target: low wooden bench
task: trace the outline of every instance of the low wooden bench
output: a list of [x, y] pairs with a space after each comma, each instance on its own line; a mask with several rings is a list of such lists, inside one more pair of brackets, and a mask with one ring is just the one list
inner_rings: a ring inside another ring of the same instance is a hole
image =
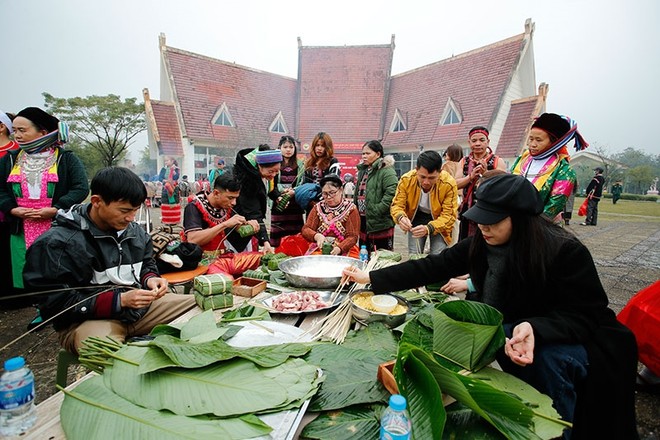
[[200, 265], [196, 268], [191, 270], [172, 272], [161, 274], [162, 278], [166, 279], [174, 293], [178, 293], [176, 287], [183, 286], [183, 293], [188, 294], [191, 290], [193, 281], [196, 276], [203, 275], [207, 272], [208, 266], [204, 265]]

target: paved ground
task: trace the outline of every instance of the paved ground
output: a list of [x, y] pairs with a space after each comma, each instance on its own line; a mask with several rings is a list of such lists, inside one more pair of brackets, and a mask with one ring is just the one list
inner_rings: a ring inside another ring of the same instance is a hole
[[[660, 278], [660, 205], [657, 217], [645, 217], [602, 215], [597, 227], [583, 227], [578, 225], [570, 227], [592, 252], [604, 287], [609, 296], [612, 307], [617, 313], [635, 293]], [[29, 335], [7, 348], [0, 349], [0, 360], [19, 355], [24, 356], [35, 374], [37, 387], [37, 400], [41, 402], [56, 391], [54, 385], [56, 366], [56, 358], [59, 348], [56, 336], [53, 329], [49, 328]], [[637, 415], [641, 439], [646, 440], [660, 440], [660, 396], [638, 391], [636, 403]], [[0, 336], [1, 347], [24, 333], [26, 324], [34, 317], [32, 308], [11, 309], [4, 303], [0, 302]], [[406, 237], [397, 230], [395, 237], [395, 250], [405, 254], [407, 247]], [[82, 373], [73, 369], [71, 376]], [[154, 212], [154, 222], [158, 213]]]

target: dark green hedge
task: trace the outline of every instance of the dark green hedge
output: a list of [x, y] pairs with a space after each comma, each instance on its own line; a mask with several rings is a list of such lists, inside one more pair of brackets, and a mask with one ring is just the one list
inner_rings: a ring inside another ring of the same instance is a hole
[[[625, 193], [621, 195], [620, 199], [626, 200], [647, 201], [657, 202], [660, 198], [660, 196], [656, 195], [649, 195], [633, 194], [629, 194]], [[611, 199], [613, 194], [607, 193], [603, 195], [604, 198]]]

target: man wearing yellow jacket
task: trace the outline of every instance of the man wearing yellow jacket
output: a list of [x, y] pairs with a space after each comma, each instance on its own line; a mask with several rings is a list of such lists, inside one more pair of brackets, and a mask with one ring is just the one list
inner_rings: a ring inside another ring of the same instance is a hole
[[408, 233], [408, 248], [409, 254], [423, 253], [428, 236], [430, 244], [430, 254], [436, 254], [444, 250], [451, 241], [452, 231], [457, 217], [458, 199], [458, 192], [455, 180], [450, 174], [445, 171], [441, 170], [442, 160], [440, 154], [434, 151], [424, 151], [417, 159], [416, 168], [403, 175], [398, 184], [396, 192], [390, 208], [391, 216], [404, 233]]

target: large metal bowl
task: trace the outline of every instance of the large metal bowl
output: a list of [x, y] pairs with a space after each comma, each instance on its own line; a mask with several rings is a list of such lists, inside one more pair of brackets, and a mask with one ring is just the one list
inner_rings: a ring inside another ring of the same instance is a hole
[[398, 315], [393, 315], [371, 311], [358, 306], [353, 301], [353, 297], [358, 294], [371, 291], [365, 289], [353, 291], [350, 296], [351, 300], [351, 306], [354, 319], [359, 322], [366, 325], [375, 322], [383, 322], [387, 327], [392, 328], [397, 327], [405, 322], [407, 314], [410, 309], [410, 303], [402, 297], [391, 293], [387, 294], [396, 298], [398, 302], [406, 308], [406, 312]]
[[357, 259], [343, 256], [323, 255], [308, 255], [310, 256], [293, 257], [280, 262], [278, 267], [284, 274], [289, 282], [294, 286], [315, 289], [327, 289], [337, 287], [341, 281], [342, 271], [347, 266], [352, 265], [362, 269], [364, 265], [363, 262]]

